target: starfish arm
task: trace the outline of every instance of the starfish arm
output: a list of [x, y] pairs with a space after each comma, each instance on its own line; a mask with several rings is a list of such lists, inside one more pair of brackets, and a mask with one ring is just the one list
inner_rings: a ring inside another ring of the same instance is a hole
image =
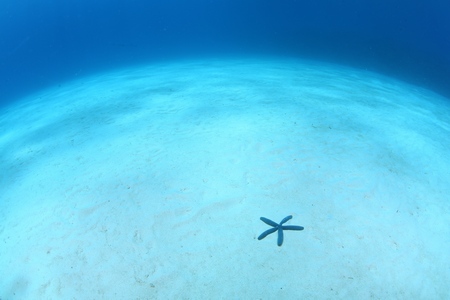
[[292, 215], [290, 215], [286, 217], [280, 222], [279, 226], [280, 225], [281, 225], [290, 220], [291, 218], [292, 220]]
[[258, 238], [258, 240], [262, 240], [264, 238], [268, 235], [278, 230], [278, 228], [273, 228], [269, 229], [263, 232]]
[[278, 227], [278, 224], [273, 221], [263, 217], [261, 217], [260, 220], [269, 225], [273, 227]]
[[277, 241], [278, 246], [281, 246], [283, 242], [283, 230], [281, 226], [279, 226], [278, 229], [278, 243]]
[[283, 230], [302, 230], [305, 228], [301, 226], [289, 225], [285, 225], [287, 226], [281, 226]]

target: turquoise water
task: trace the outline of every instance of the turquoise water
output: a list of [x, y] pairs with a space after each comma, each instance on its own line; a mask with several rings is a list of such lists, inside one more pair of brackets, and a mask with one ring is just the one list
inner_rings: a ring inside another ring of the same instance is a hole
[[13, 0], [3, 0], [0, 7], [0, 102], [8, 103], [35, 91], [95, 73], [138, 64], [177, 59], [230, 55], [257, 57], [261, 55], [273, 55], [316, 60], [335, 63], [378, 72], [428, 88], [449, 97], [450, 65], [450, 43], [448, 39], [450, 32], [449, 2], [445, 0], [436, 0], [431, 2], [398, 0], [394, 2], [386, 0], [370, 3], [353, 0], [331, 1], [326, 0], [310, 1], [285, 0], [281, 2], [266, 0], [215, 1], [197, 0], [186, 2], [177, 0], [159, 1], [134, 0], [129, 2], [119, 0], [75, 1], [60, 3], [51, 0], [35, 1], [28, 0], [19, 5]]
[[[450, 248], [450, 155], [450, 7], [447, 1], [378, 1], [370, 3], [353, 0], [333, 1], [205, 0], [183, 1], [23, 1], [3, 0], [0, 9], [0, 299], [445, 299], [448, 295]], [[268, 227], [261, 217], [278, 222], [287, 216], [294, 216], [285, 226], [303, 226], [303, 231], [285, 230], [282, 246], [275, 233], [257, 240]]]

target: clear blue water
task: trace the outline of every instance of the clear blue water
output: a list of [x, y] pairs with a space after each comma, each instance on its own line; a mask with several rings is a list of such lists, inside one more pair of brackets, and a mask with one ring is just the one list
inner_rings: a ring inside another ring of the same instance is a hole
[[[450, 149], [450, 0], [326, 0], [93, 0], [0, 0], [0, 299], [103, 299], [212, 299], [220, 295], [230, 298], [292, 299], [445, 298], [448, 293], [450, 250]], [[302, 225], [305, 231], [287, 233], [283, 247], [278, 247], [273, 235], [259, 242], [257, 237], [268, 228], [259, 217], [280, 220], [291, 213], [295, 219], [288, 225]]]
[[266, 54], [317, 59], [374, 71], [398, 78], [433, 90], [445, 96], [450, 97], [450, 5], [448, 0], [421, 1], [415, 0], [387, 0], [371, 1], [349, 0], [282, 1], [264, 0], [195, 0], [191, 1], [171, 0], [160, 1], [140, 0], [59, 1], [55, 0], [26, 1], [4, 0], [0, 2], [0, 101], [5, 104], [37, 90], [90, 74], [127, 65], [177, 58], [228, 55], [258, 56]]

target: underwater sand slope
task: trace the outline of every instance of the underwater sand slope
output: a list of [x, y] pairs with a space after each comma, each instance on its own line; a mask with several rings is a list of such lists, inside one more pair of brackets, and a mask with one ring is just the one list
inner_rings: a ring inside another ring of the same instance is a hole
[[[32, 96], [2, 111], [0, 118], [0, 299], [195, 299], [240, 298], [245, 299], [306, 298], [445, 298], [450, 275], [448, 265], [450, 249], [450, 101], [428, 91], [374, 74], [336, 66], [292, 60], [240, 60], [236, 59], [175, 62], [145, 66], [85, 78]], [[268, 227], [258, 219], [263, 216], [278, 222], [289, 214], [294, 218], [285, 225], [304, 225], [304, 231], [285, 231], [283, 246], [278, 248], [274, 234], [258, 242], [257, 237]]]

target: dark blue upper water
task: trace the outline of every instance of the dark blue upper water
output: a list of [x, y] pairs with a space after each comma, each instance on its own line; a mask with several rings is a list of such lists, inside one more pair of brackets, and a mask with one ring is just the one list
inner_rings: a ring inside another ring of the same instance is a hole
[[228, 55], [239, 56], [284, 55], [328, 61], [380, 72], [433, 90], [450, 98], [450, 0], [382, 0], [372, 1], [350, 0], [316, 0], [312, 1], [294, 0], [125, 0], [68, 1], [54, 0], [1, 0], [0, 5], [0, 100], [5, 104], [34, 91], [93, 73], [133, 64], [177, 58], [206, 57]]

